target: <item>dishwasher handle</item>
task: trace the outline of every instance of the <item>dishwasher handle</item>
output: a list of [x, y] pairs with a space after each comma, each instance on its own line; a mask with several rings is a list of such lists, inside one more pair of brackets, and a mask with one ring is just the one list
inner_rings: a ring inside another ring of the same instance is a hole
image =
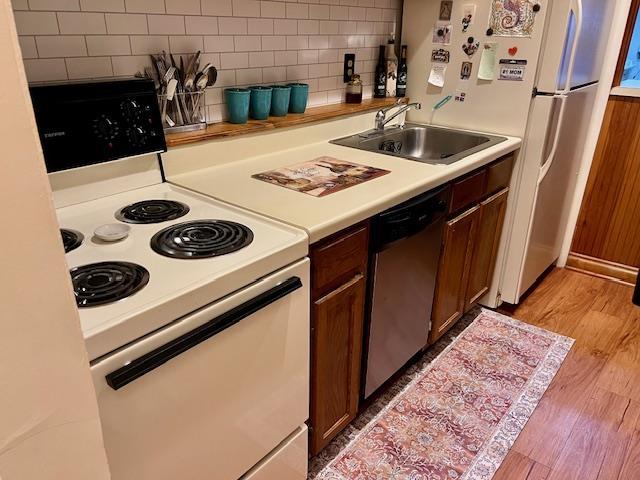
[[450, 195], [450, 187], [445, 187], [435, 191], [429, 192], [408, 201], [382, 213], [374, 218], [372, 243], [374, 250], [381, 251], [389, 245], [418, 233], [433, 224], [444, 220], [448, 211]]
[[251, 315], [282, 298], [303, 286], [300, 277], [291, 277], [276, 286], [237, 306], [219, 316], [136, 359], [128, 363], [124, 366], [106, 375], [106, 382], [112, 389], [117, 390], [159, 367], [168, 361], [232, 326]]

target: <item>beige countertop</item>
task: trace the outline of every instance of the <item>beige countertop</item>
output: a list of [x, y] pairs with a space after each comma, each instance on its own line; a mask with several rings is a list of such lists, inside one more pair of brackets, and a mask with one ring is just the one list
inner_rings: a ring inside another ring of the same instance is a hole
[[[171, 182], [258, 213], [306, 229], [312, 243], [486, 164], [520, 147], [520, 138], [509, 137], [503, 142], [448, 166], [427, 164], [330, 144], [328, 140], [372, 128], [373, 116], [368, 114], [311, 126], [289, 129], [285, 132], [271, 133], [223, 141], [215, 141], [171, 149], [163, 156], [167, 178]], [[312, 160], [321, 156], [330, 156], [341, 160], [389, 170], [389, 174], [323, 197], [316, 197], [251, 178], [253, 174]], [[283, 150], [283, 144], [291, 147]]]

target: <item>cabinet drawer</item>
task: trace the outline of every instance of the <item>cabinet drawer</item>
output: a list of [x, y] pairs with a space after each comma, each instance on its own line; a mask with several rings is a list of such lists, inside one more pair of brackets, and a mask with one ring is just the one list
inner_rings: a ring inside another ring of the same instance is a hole
[[485, 195], [491, 195], [508, 187], [510, 183], [512, 170], [515, 157], [513, 153], [488, 166], [487, 171], [487, 185]]
[[312, 246], [311, 252], [312, 264], [312, 298], [317, 299], [340, 286], [358, 274], [365, 274], [368, 256], [368, 246], [369, 234], [368, 223], [360, 224], [336, 237], [331, 237]]
[[486, 178], [487, 172], [485, 168], [476, 173], [454, 182], [452, 186], [452, 194], [450, 208], [450, 213], [454, 213], [462, 210], [467, 207], [479, 202], [484, 194], [486, 182]]

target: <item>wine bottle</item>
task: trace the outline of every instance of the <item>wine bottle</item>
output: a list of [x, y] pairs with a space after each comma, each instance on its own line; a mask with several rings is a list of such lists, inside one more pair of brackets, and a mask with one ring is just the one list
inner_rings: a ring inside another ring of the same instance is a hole
[[389, 39], [386, 49], [387, 76], [386, 83], [386, 97], [396, 97], [396, 90], [398, 67], [398, 60], [395, 51], [395, 41], [393, 33]]
[[396, 89], [396, 97], [406, 97], [407, 77], [407, 46], [402, 44], [401, 51], [401, 58], [399, 62], [398, 69], [398, 73]]
[[374, 85], [374, 98], [382, 98], [386, 97], [386, 87], [387, 69], [386, 56], [385, 52], [386, 48], [384, 45], [379, 45], [379, 56], [378, 61], [375, 72]]

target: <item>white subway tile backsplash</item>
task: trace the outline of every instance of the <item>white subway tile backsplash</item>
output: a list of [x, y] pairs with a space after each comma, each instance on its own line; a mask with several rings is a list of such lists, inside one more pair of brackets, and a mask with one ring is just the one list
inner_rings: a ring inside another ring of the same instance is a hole
[[283, 20], [276, 19], [278, 20], [274, 20], [274, 31], [281, 35], [297, 35], [297, 20], [289, 20], [281, 19]]
[[261, 41], [261, 36], [236, 36], [234, 39], [235, 51], [238, 52], [258, 51], [262, 50]]
[[200, 0], [165, 0], [166, 13], [171, 14], [197, 15], [201, 14]]
[[28, 59], [24, 60], [26, 74], [28, 81], [32, 82], [51, 81], [64, 80], [68, 78], [67, 75], [66, 65], [64, 59], [59, 58], [55, 59]]
[[297, 65], [293, 66], [287, 66], [287, 74], [286, 79], [291, 81], [294, 80], [301, 80], [309, 78], [308, 72], [309, 70], [308, 65]]
[[234, 36], [205, 36], [204, 39], [204, 48], [206, 52], [234, 52]]
[[165, 13], [165, 5], [164, 0], [125, 0], [125, 7], [127, 12], [136, 13]]
[[286, 36], [262, 36], [262, 50], [286, 50]]
[[22, 56], [25, 60], [26, 59], [38, 58], [38, 54], [36, 46], [35, 38], [31, 36], [20, 36], [19, 40]]
[[127, 55], [131, 55], [129, 36], [124, 35], [120, 36], [114, 35], [98, 35], [96, 36], [87, 36], [86, 39], [88, 55], [91, 56]]
[[248, 53], [222, 53], [220, 56], [220, 67], [223, 69], [233, 69], [248, 68]]
[[309, 6], [305, 4], [287, 3], [286, 6], [286, 17], [288, 18], [301, 19], [305, 19], [309, 18]]
[[234, 16], [243, 17], [260, 17], [260, 0], [233, 0], [232, 5], [232, 11]]
[[202, 15], [223, 16], [232, 16], [232, 0], [201, 0]]
[[185, 20], [183, 16], [171, 15], [148, 15], [147, 17], [149, 32], [151, 34], [178, 35], [185, 34]]
[[172, 53], [189, 54], [193, 53], [197, 51], [201, 51], [204, 49], [203, 36], [170, 36], [169, 39], [170, 46], [170, 50]]
[[292, 50], [290, 51], [280, 51], [274, 52], [275, 62], [275, 66], [280, 66], [297, 65], [297, 51]]
[[146, 55], [134, 56], [129, 55], [125, 56], [112, 56], [113, 75], [118, 76], [132, 76], [139, 72], [144, 72], [145, 67], [148, 68], [152, 68], [150, 56]]
[[43, 12], [17, 11], [14, 14], [17, 30], [20, 35], [52, 35], [59, 34], [57, 17], [55, 12]]
[[266, 18], [286, 18], [286, 10], [285, 3], [280, 1], [260, 1], [261, 17]]
[[274, 52], [249, 52], [249, 67], [269, 67], [274, 66]]
[[162, 36], [158, 35], [154, 36], [146, 36], [131, 36], [130, 38], [132, 53], [133, 55], [150, 54], [158, 53], [163, 51], [169, 51], [169, 40], [167, 36]]
[[86, 56], [87, 54], [85, 39], [83, 36], [37, 36], [36, 39], [37, 50], [40, 58], [71, 57]]
[[318, 50], [298, 50], [298, 63], [302, 65], [303, 64], [318, 64]]
[[218, 26], [218, 20], [216, 17], [196, 16], [186, 16], [185, 21], [186, 33], [190, 35], [198, 34], [209, 35], [216, 35], [219, 33]]
[[251, 68], [247, 69], [242, 69], [236, 70], [236, 81], [238, 85], [243, 86], [247, 86], [255, 84], [259, 84], [263, 82], [262, 72], [262, 68]]
[[112, 66], [110, 57], [85, 57], [83, 58], [67, 58], [66, 61], [69, 79], [77, 79], [100, 78], [113, 76]]
[[263, 79], [263, 83], [277, 83], [286, 81], [286, 67], [282, 66], [277, 67], [268, 67], [262, 69]]
[[201, 64], [210, 63], [219, 69], [216, 87], [206, 90], [207, 121], [219, 121], [227, 116], [224, 100], [224, 88], [236, 85], [268, 84], [301, 81], [309, 84], [309, 105], [340, 102], [345, 97], [342, 80], [344, 53], [356, 53], [356, 71], [362, 75], [365, 97], [372, 95], [372, 78], [377, 59], [377, 46], [386, 42], [394, 27], [400, 4], [399, 0], [12, 0], [26, 72], [30, 81], [94, 78], [110, 76], [130, 76], [152, 66], [149, 55], [165, 51], [173, 53], [176, 58], [201, 50]]
[[29, 0], [29, 6], [30, 10], [62, 11], [79, 11], [80, 7], [79, 0]]
[[64, 35], [69, 34], [106, 34], [106, 29], [105, 18], [104, 14], [100, 13], [70, 12], [60, 12], [57, 14], [60, 33]]
[[297, 50], [308, 49], [308, 36], [287, 36], [287, 50]]
[[313, 5], [309, 5], [309, 19], [330, 19], [330, 7], [327, 5], [315, 5], [311, 4]]
[[228, 17], [218, 18], [219, 33], [223, 35], [247, 34], [247, 19], [245, 18]]
[[28, 0], [11, 0], [12, 7], [14, 11], [19, 10], [27, 10], [29, 9]]
[[218, 76], [216, 84], [217, 87], [231, 87], [236, 85], [236, 70], [218, 70]]
[[140, 14], [123, 14], [115, 13], [113, 14], [106, 14], [105, 16], [107, 31], [110, 34], [148, 34], [148, 24], [146, 15]]
[[80, 9], [84, 11], [97, 12], [125, 12], [125, 0], [80, 0]]
[[319, 20], [298, 20], [298, 33], [306, 35], [312, 34], [311, 35], [319, 33]]
[[314, 35], [309, 37], [309, 49], [328, 49], [328, 35]]

